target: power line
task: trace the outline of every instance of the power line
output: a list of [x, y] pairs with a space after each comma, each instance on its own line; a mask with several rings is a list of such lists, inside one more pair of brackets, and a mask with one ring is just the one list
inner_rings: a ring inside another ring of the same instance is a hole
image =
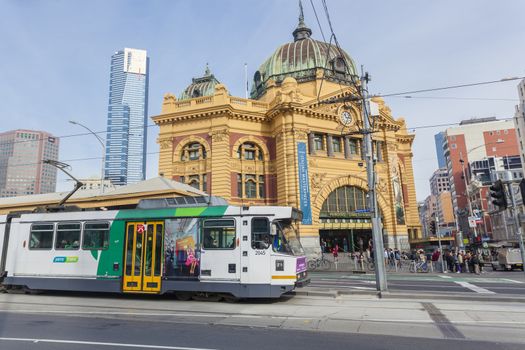
[[426, 92], [437, 91], [453, 89], [476, 86], [486, 85], [524, 79], [525, 77], [517, 77], [505, 78], [498, 80], [480, 82], [451, 85], [443, 87], [431, 88], [409, 91], [402, 92], [396, 93], [382, 94], [378, 94], [370, 97], [387, 97], [405, 95]]
[[485, 101], [499, 101], [518, 102], [519, 100], [520, 99], [500, 98], [495, 98], [473, 97], [456, 97], [450, 96], [452, 97], [440, 96], [415, 96], [407, 95], [405, 96], [392, 96], [390, 97], [395, 97], [409, 99], [426, 99], [447, 100], [464, 100]]
[[[91, 133], [87, 132], [83, 133], [69, 134], [58, 136], [49, 136], [57, 139], [62, 139], [74, 137], [84, 136], [96, 134], [107, 134], [107, 130], [102, 130], [104, 131], [98, 131]], [[8, 142], [4, 142], [0, 143], [0, 147], [1, 145], [10, 144], [14, 144], [32, 142], [38, 142], [42, 140], [43, 139], [28, 139], [26, 140], [17, 140]], [[134, 126], [128, 127], [128, 130], [135, 129], [144, 129], [146, 130], [151, 127], [156, 126], [158, 126], [155, 124], [148, 124], [144, 126]]]

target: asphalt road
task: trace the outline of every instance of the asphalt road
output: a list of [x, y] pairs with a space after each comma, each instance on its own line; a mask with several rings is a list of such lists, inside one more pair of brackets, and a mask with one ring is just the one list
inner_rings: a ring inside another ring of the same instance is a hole
[[131, 320], [108, 317], [68, 317], [52, 315], [13, 314], [2, 312], [0, 316], [0, 350], [31, 350], [138, 349], [184, 349], [188, 350], [207, 349], [292, 349], [302, 350], [309, 349], [346, 349], [350, 348], [363, 350], [380, 349], [424, 349], [429, 350], [446, 348], [468, 350], [523, 349], [523, 344], [516, 344], [472, 341], [460, 339], [426, 339], [420, 338], [377, 335], [298, 331], [268, 328], [240, 327], [180, 323], [167, 319], [163, 321], [143, 319]]
[[[494, 272], [490, 271], [480, 275], [470, 274], [457, 274], [453, 273], [443, 274], [428, 274], [424, 273], [414, 274], [389, 274], [387, 277], [388, 289], [393, 292], [425, 293], [464, 294], [477, 295], [508, 296], [525, 297], [525, 275], [522, 271], [504, 272]], [[310, 272], [311, 283], [307, 288], [322, 290], [363, 291], [375, 291], [375, 274], [354, 274], [347, 272]]]

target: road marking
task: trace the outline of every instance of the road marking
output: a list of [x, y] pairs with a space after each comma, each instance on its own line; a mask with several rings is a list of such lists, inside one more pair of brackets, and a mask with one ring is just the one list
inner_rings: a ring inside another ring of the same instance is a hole
[[368, 287], [367, 287], [351, 286], [350, 288], [362, 290], [376, 290], [376, 288]]
[[210, 348], [179, 347], [175, 346], [148, 345], [144, 344], [116, 343], [103, 342], [81, 341], [70, 340], [50, 339], [43, 339], [21, 338], [12, 338], [0, 337], [0, 340], [9, 341], [40, 343], [40, 342], [45, 343], [72, 344], [101, 346], [124, 347], [132, 348], [153, 349], [181, 350], [214, 350]]
[[452, 339], [465, 339], [465, 337], [448, 319], [433, 303], [425, 302], [421, 303], [423, 307], [427, 312], [429, 316], [436, 326], [438, 328], [445, 338]]
[[449, 278], [447, 279], [453, 278], [451, 276], [443, 275], [438, 275], [439, 277], [444, 278]]
[[472, 284], [467, 282], [457, 281], [453, 282], [460, 285], [462, 285], [461, 286], [476, 292], [480, 294], [497, 294], [494, 292], [486, 289]]
[[514, 283], [521, 284], [525, 283], [524, 282], [511, 279], [503, 278], [501, 279], [507, 281]]

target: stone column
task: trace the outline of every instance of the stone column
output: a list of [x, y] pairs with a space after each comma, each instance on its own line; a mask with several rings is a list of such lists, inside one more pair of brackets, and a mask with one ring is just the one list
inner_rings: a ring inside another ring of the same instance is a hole
[[346, 160], [351, 158], [350, 149], [350, 145], [349, 136], [345, 136], [344, 139], [344, 152]]
[[329, 157], [333, 157], [334, 155], [333, 148], [332, 135], [327, 135], [327, 152]]
[[315, 135], [313, 132], [310, 132], [308, 135], [308, 140], [309, 154], [315, 155], [314, 141]]

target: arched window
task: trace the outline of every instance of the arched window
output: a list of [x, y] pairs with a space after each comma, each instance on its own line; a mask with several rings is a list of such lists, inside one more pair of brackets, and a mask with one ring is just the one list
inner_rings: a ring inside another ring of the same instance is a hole
[[195, 160], [206, 159], [206, 155], [207, 156], [205, 147], [201, 144], [197, 142], [187, 144], [184, 148], [181, 154], [181, 161], [188, 161]]
[[331, 192], [323, 204], [321, 211], [321, 213], [328, 213], [332, 214], [337, 213], [343, 214], [362, 213], [368, 212], [367, 193], [359, 188], [352, 186], [342, 186]]
[[260, 161], [264, 160], [264, 154], [262, 150], [259, 146], [254, 143], [250, 142], [245, 142], [238, 147], [237, 154], [238, 158], [244, 160], [260, 160]]

